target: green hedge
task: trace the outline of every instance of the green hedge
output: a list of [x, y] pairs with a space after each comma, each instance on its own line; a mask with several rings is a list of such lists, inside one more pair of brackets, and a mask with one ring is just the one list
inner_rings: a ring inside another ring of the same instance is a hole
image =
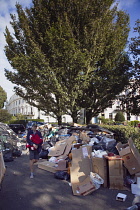
[[100, 126], [109, 130], [113, 132], [114, 134], [114, 138], [115, 138], [117, 142], [127, 143], [127, 141], [131, 136], [136, 146], [139, 150], [140, 152], [140, 129], [136, 127], [129, 126], [119, 125], [100, 125]]

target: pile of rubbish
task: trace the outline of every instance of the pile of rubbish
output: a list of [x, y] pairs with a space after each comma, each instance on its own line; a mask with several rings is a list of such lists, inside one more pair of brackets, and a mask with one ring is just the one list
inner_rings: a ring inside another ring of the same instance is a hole
[[[129, 139], [127, 144], [118, 143], [114, 138], [114, 134], [108, 130], [104, 129], [99, 126], [95, 125], [90, 125], [85, 127], [76, 125], [68, 127], [52, 127], [48, 128], [42, 127], [40, 129], [44, 137], [44, 141], [42, 150], [40, 154], [40, 159], [38, 163], [39, 168], [53, 173], [55, 178], [69, 181], [71, 185], [72, 189], [74, 195], [87, 195], [100, 188], [100, 186], [106, 187], [110, 189], [127, 190], [131, 190], [134, 195], [140, 196], [140, 155], [131, 138]], [[124, 199], [116, 197], [118, 199]]]
[[7, 124], [1, 123], [0, 124], [0, 150], [3, 154], [3, 156], [4, 162], [8, 162], [13, 161], [13, 157], [17, 157], [21, 156], [22, 152], [20, 140], [15, 132], [11, 129], [10, 128]]

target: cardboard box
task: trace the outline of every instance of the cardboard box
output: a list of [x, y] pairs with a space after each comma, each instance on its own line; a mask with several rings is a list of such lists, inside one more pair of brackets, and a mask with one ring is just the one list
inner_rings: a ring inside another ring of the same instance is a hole
[[72, 150], [72, 166], [70, 168], [70, 173], [71, 183], [74, 196], [75, 195], [79, 195], [79, 193], [77, 191], [77, 186], [81, 183], [90, 175], [91, 169], [91, 159], [90, 154], [91, 156], [92, 147], [90, 146], [83, 146], [78, 149], [76, 149]]
[[121, 201], [125, 201], [127, 197], [127, 195], [126, 194], [118, 193], [116, 197], [116, 200]]
[[128, 169], [129, 173], [132, 175], [140, 171], [140, 164], [136, 157], [132, 154], [134, 153], [130, 153], [126, 155], [125, 155], [122, 157], [124, 162], [124, 166]]
[[109, 171], [109, 176], [118, 176], [122, 178], [123, 178], [123, 164], [122, 159], [123, 158], [114, 156], [112, 157], [107, 157], [108, 161]]
[[122, 177], [116, 176], [109, 176], [109, 188], [111, 189], [126, 190], [126, 187], [124, 187], [124, 179]]
[[122, 157], [124, 162], [125, 167], [126, 167], [131, 175], [135, 174], [139, 172], [140, 172], [140, 154], [136, 147], [135, 146], [131, 138], [128, 140], [128, 144], [124, 144], [120, 143], [117, 144], [116, 147], [119, 153]]
[[118, 151], [120, 156], [123, 156], [127, 154], [131, 153], [131, 151], [130, 147], [128, 143], [126, 144], [122, 144], [120, 141], [116, 146], [116, 147]]
[[92, 170], [93, 172], [98, 174], [104, 181], [104, 182], [103, 186], [106, 187], [108, 186], [107, 181], [107, 160], [103, 157], [104, 158], [92, 157]]
[[111, 189], [126, 190], [128, 189], [124, 186], [124, 174], [123, 165], [122, 158], [119, 156], [115, 156], [109, 157], [111, 156], [106, 156], [106, 157], [108, 161], [108, 166], [109, 182], [109, 188]]
[[46, 161], [38, 163], [38, 168], [48, 171], [54, 173], [56, 172], [56, 164], [52, 162]]

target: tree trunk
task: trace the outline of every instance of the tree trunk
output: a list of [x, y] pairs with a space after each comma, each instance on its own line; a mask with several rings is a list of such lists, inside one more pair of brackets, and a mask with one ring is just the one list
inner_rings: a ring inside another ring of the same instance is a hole
[[73, 122], [73, 123], [77, 123], [78, 120], [77, 115], [77, 111], [75, 109], [72, 113], [71, 118], [72, 116]]
[[92, 109], [90, 109], [86, 110], [86, 114], [85, 112], [86, 116], [86, 123], [87, 125], [90, 124], [92, 117]]
[[58, 125], [61, 125], [62, 123], [62, 116], [57, 116]]

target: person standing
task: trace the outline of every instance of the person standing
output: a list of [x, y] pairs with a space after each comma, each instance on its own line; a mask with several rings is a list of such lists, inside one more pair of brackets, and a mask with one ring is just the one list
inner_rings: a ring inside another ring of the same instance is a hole
[[41, 150], [43, 141], [42, 137], [41, 132], [37, 130], [37, 126], [38, 125], [34, 124], [32, 125], [32, 129], [28, 131], [27, 135], [27, 139], [26, 148], [29, 148], [29, 153], [30, 163], [29, 161], [30, 169], [30, 178], [34, 178], [34, 163], [36, 163], [39, 159], [39, 154]]

